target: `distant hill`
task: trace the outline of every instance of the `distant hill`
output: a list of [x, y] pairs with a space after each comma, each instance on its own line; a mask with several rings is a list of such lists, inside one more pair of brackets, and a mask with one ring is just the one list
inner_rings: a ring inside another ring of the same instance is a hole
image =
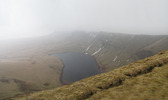
[[18, 98], [14, 98], [17, 100], [79, 100], [83, 99], [94, 100], [109, 100], [111, 99], [118, 100], [167, 100], [168, 98], [168, 67], [168, 51], [163, 51], [156, 55], [151, 57], [149, 57], [131, 64], [122, 67], [109, 72], [87, 78], [74, 83], [73, 84], [50, 90], [48, 90], [32, 94], [23, 96]]
[[146, 35], [124, 34], [120, 33], [98, 32], [91, 32], [77, 31], [75, 32], [67, 32], [55, 33], [48, 35], [39, 37], [19, 39], [15, 40], [0, 40], [0, 95], [0, 99], [10, 98], [20, 94], [24, 94], [59, 87], [63, 85], [60, 80], [62, 72], [63, 66], [63, 62], [58, 58], [52, 56], [52, 54], [55, 54], [69, 52], [75, 52], [82, 53], [90, 55], [95, 58], [97, 62], [103, 70], [103, 72], [107, 72], [128, 64], [129, 64], [141, 59], [152, 56], [157, 53], [164, 50], [168, 50], [168, 35]]
[[[70, 32], [54, 33], [47, 36], [39, 37], [40, 38], [23, 39], [15, 41], [8, 42], [0, 41], [0, 46], [1, 50], [0, 54], [0, 58], [6, 57], [11, 56], [9, 57], [24, 56], [29, 56], [36, 55], [38, 51], [39, 52], [45, 54], [61, 53], [66, 52], [75, 52], [86, 53], [91, 55], [97, 51], [101, 48], [100, 52], [94, 55], [97, 61], [105, 71], [109, 71], [113, 69], [117, 68], [130, 63], [144, 58], [149, 57], [161, 51], [166, 50], [168, 49], [168, 35], [146, 35], [124, 34], [120, 33], [98, 32], [92, 32], [76, 31], [74, 32]], [[32, 49], [34, 53], [32, 53]]]
[[143, 35], [127, 34], [117, 33], [97, 32], [74, 32], [68, 37], [67, 41], [71, 41], [70, 43], [74, 45], [76, 45], [71, 48], [71, 51], [73, 51], [73, 49], [78, 50], [78, 52], [82, 52], [87, 53], [91, 55], [95, 52], [101, 48], [101, 51], [93, 56], [97, 59], [97, 61], [101, 66], [104, 70], [108, 71], [122, 66], [133, 62], [144, 58], [149, 57], [156, 54], [161, 51], [166, 50], [168, 49], [168, 35]]

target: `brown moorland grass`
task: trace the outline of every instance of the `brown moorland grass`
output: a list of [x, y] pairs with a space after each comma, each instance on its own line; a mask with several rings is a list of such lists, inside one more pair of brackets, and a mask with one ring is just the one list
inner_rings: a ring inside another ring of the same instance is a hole
[[11, 59], [1, 60], [0, 65], [0, 99], [3, 99], [15, 96], [19, 94], [29, 93], [30, 92], [37, 91], [41, 90], [54, 88], [62, 85], [60, 81], [60, 77], [62, 69], [63, 66], [61, 61], [57, 58], [52, 56], [45, 55], [41, 55], [31, 59], [27, 57], [28, 58], [22, 59]]
[[146, 74], [140, 75], [136, 77], [130, 79], [126, 79], [120, 86], [107, 89], [106, 89], [102, 91], [98, 92], [89, 98], [87, 99], [92, 100], [168, 100], [168, 64], [167, 64], [160, 67], [155, 67], [152, 71], [152, 72]]
[[[115, 94], [124, 95], [120, 97], [122, 98], [117, 98], [115, 99], [120, 99], [126, 97], [128, 97], [125, 99], [133, 99], [138, 98], [137, 94], [136, 93], [138, 93], [136, 90], [140, 90], [139, 92], [143, 92], [140, 94], [142, 99], [146, 99], [148, 96], [152, 96], [155, 94], [146, 94], [146, 92], [151, 91], [159, 90], [160, 91], [156, 92], [159, 96], [157, 97], [168, 98], [166, 97], [165, 97], [167, 93], [166, 89], [168, 89], [167, 82], [167, 71], [168, 55], [168, 51], [163, 51], [156, 55], [136, 62], [122, 67], [106, 73], [102, 73], [102, 74], [90, 77], [86, 79], [81, 80], [70, 85], [68, 85], [54, 89], [50, 90], [43, 91], [35, 93], [21, 97], [16, 98], [13, 100], [71, 100], [92, 99], [107, 99], [114, 98], [110, 96], [112, 92], [116, 96]], [[161, 85], [162, 81], [165, 81], [162, 83], [166, 85], [165, 86], [157, 87], [155, 88], [155, 86]], [[142, 86], [145, 84], [142, 82], [146, 82], [146, 86]], [[144, 92], [146, 89], [150, 89], [148, 91]], [[162, 91], [158, 89], [164, 89], [165, 90]], [[134, 90], [136, 91], [135, 94], [130, 94], [134, 93]], [[139, 85], [135, 83], [140, 82]], [[147, 86], [149, 84], [151, 84], [151, 86]], [[130, 88], [126, 87], [130, 85]], [[128, 95], [129, 93], [130, 97], [126, 95]], [[133, 89], [133, 90], [129, 90], [129, 89]], [[160, 72], [163, 71], [163, 73]], [[153, 98], [156, 99], [158, 98]]]

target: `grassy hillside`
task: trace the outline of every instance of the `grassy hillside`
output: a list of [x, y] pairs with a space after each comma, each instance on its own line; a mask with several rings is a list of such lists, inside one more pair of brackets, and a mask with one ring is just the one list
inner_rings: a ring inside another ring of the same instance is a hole
[[45, 56], [35, 57], [31, 59], [30, 58], [20, 59], [9, 59], [1, 60], [0, 65], [0, 99], [11, 97], [16, 95], [19, 94], [29, 93], [29, 92], [42, 90], [47, 89], [55, 88], [56, 87], [61, 86], [60, 78], [61, 76], [61, 71], [63, 66], [60, 60], [54, 57], [43, 55]]
[[[16, 40], [6, 40], [0, 41], [0, 99], [12, 97], [19, 94], [23, 94], [31, 92], [44, 90], [46, 89], [50, 89], [62, 86], [62, 84], [60, 81], [60, 77], [62, 72], [63, 64], [58, 58], [51, 56], [55, 53], [74, 52], [83, 53], [87, 53], [91, 55], [95, 52], [101, 48], [100, 52], [92, 56], [97, 60], [97, 62], [104, 71], [110, 71], [114, 69], [131, 63], [136, 61], [153, 55], [162, 50], [168, 50], [168, 36], [158, 35], [160, 36], [148, 35], [144, 35], [122, 34], [118, 33], [96, 32], [77, 32], [67, 33], [55, 34], [55, 33], [50, 35], [41, 37], [31, 38]], [[90, 48], [87, 50], [88, 46]]]
[[[149, 57], [156, 54], [161, 51], [166, 50], [168, 49], [168, 45], [167, 47], [168, 41], [168, 36], [164, 36], [162, 35], [158, 36], [152, 35], [140, 35], [126, 34], [116, 33], [98, 32], [73, 32], [69, 37], [70, 40], [72, 44], [78, 44], [71, 48], [72, 52], [73, 50], [73, 48], [77, 48], [78, 52], [82, 52], [86, 53], [86, 52], [91, 55], [95, 52], [101, 48], [101, 51], [95, 55], [94, 56], [98, 62], [104, 70], [109, 71], [122, 66], [136, 61], [144, 58]], [[87, 51], [85, 50], [89, 47], [90, 47]], [[117, 58], [114, 62], [113, 60], [117, 57]]]
[[126, 99], [130, 100], [131, 99], [135, 100], [136, 99], [140, 100], [144, 99], [144, 100], [148, 99], [153, 100], [167, 100], [168, 98], [168, 67], [168, 51], [164, 51], [156, 55], [136, 62], [122, 67], [109, 72], [87, 78], [74, 83], [73, 84], [50, 90], [44, 91], [17, 98], [13, 99], [16, 100], [79, 100], [83, 99], [94, 100], [100, 99], [105, 100], [111, 99], [118, 100]]

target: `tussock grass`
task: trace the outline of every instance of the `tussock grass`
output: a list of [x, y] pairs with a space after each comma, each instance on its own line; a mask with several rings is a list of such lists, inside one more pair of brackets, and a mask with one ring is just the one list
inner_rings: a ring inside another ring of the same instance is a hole
[[[149, 73], [148, 77], [149, 76], [153, 74], [149, 74], [151, 73], [155, 73], [156, 72], [152, 70], [156, 67], [160, 67], [168, 63], [168, 51], [163, 51], [156, 55], [142, 60], [136, 62], [129, 65], [125, 66], [122, 67], [106, 73], [104, 73], [87, 78], [74, 83], [70, 85], [68, 85], [58, 88], [50, 90], [38, 92], [39, 93], [30, 94], [30, 95], [17, 98], [14, 100], [72, 100], [91, 99], [101, 99], [106, 96], [107, 93], [107, 99], [112, 98], [109, 96], [112, 92], [109, 91], [114, 88], [114, 91], [117, 91], [117, 87], [125, 86], [126, 87], [124, 88], [118, 88], [118, 90], [119, 92], [114, 92], [113, 96], [114, 95], [116, 95], [116, 96], [121, 92], [123, 92], [123, 94], [121, 94], [127, 96], [127, 92], [130, 93], [129, 90], [129, 88], [125, 88], [128, 86], [130, 86], [133, 84], [137, 84], [137, 83], [139, 80], [137, 77], [142, 75], [142, 79], [141, 77], [140, 80], [149, 81], [147, 80], [149, 79], [145, 79], [145, 73]], [[157, 72], [158, 74], [152, 76], [150, 82], [151, 80], [153, 81], [160, 82], [162, 81], [157, 78], [160, 76], [156, 77], [156, 76], [161, 74], [160, 78], [161, 77], [167, 74], [162, 75], [162, 73]], [[140, 89], [140, 91], [144, 91], [146, 89], [142, 87], [142, 90], [141, 88], [141, 83], [133, 88]], [[134, 95], [132, 98], [126, 98], [129, 99], [134, 99]], [[130, 84], [128, 80], [132, 80]], [[145, 94], [145, 93], [141, 95], [144, 95], [144, 96], [141, 97], [145, 97]], [[155, 87], [150, 87], [151, 89], [151, 90]], [[125, 90], [124, 89], [128, 90], [128, 91], [124, 92]], [[131, 90], [133, 94], [133, 92], [135, 91]], [[109, 94], [108, 96], [107, 90], [109, 93]], [[121, 98], [125, 96], [123, 96], [119, 99], [123, 99]], [[156, 71], [158, 70], [156, 69], [155, 69]], [[145, 83], [148, 84], [148, 83], [149, 82]], [[164, 77], [163, 80], [165, 79]], [[151, 85], [153, 84], [152, 82]], [[125, 84], [127, 85], [122, 85]], [[102, 92], [102, 96], [101, 94]]]
[[125, 80], [122, 85], [121, 85], [117, 87], [106, 89], [102, 91], [98, 92], [89, 98], [87, 99], [92, 100], [168, 100], [168, 64], [167, 64], [160, 67], [155, 67], [152, 72], [145, 74], [139, 75], [139, 76], [128, 79]]

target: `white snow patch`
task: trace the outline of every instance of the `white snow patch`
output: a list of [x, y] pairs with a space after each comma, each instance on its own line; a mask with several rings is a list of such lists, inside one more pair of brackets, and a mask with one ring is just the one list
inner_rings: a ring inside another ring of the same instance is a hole
[[118, 57], [119, 56], [116, 56], [113, 61], [115, 61]]
[[92, 44], [88, 46], [86, 50], [87, 52], [89, 50], [92, 45]]
[[100, 49], [93, 53], [92, 56], [96, 54], [101, 51], [101, 47]]

